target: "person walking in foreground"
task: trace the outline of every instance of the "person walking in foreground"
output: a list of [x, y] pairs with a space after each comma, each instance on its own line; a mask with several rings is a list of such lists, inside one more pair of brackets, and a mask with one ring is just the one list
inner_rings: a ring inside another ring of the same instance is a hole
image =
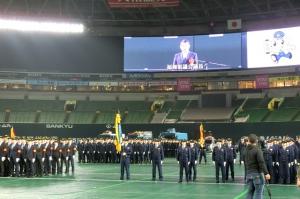
[[246, 180], [248, 187], [247, 199], [262, 199], [264, 190], [265, 180], [270, 180], [270, 176], [266, 167], [263, 156], [263, 152], [262, 151], [257, 145], [258, 140], [256, 135], [251, 133], [248, 137], [249, 143], [246, 148], [245, 151], [245, 158], [246, 176]]

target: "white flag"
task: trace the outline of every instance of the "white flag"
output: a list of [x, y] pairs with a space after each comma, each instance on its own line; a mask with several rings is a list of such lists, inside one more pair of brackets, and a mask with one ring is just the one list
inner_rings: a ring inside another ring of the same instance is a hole
[[230, 19], [232, 20], [227, 20], [227, 26], [228, 30], [237, 30], [242, 28], [242, 20], [240, 19]]

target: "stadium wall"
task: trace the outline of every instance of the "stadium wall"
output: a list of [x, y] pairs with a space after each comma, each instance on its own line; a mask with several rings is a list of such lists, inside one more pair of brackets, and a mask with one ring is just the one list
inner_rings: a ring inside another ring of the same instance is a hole
[[[95, 137], [99, 134], [107, 130], [113, 130], [113, 124], [34, 124], [4, 123], [0, 125], [0, 135], [9, 135], [10, 129], [13, 125], [17, 136], [46, 136], [69, 137]], [[214, 137], [219, 138], [223, 137], [225, 138], [229, 137], [234, 140], [238, 140], [242, 136], [252, 133], [263, 136], [281, 136], [288, 135], [293, 137], [300, 134], [299, 130], [300, 128], [300, 122], [265, 122], [261, 123], [208, 123], [204, 124], [205, 131], [211, 131]], [[138, 131], [152, 131], [154, 137], [158, 137], [159, 133], [165, 131], [169, 128], [175, 128], [177, 132], [187, 132], [190, 139], [199, 139], [199, 124], [193, 123], [186, 123], [184, 124], [126, 124], [122, 125], [123, 133]]]

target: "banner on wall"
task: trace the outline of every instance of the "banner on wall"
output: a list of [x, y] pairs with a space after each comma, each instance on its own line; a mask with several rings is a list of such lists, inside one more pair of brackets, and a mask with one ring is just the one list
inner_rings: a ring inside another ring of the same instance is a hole
[[189, 78], [178, 78], [177, 81], [177, 91], [182, 92], [186, 92], [191, 91], [191, 79]]
[[269, 88], [269, 79], [268, 75], [259, 75], [257, 76], [256, 77], [256, 88], [260, 88], [261, 89], [265, 88]]
[[157, 7], [172, 7], [179, 6], [180, 1], [178, 0], [108, 0], [107, 2], [110, 8], [140, 8]]

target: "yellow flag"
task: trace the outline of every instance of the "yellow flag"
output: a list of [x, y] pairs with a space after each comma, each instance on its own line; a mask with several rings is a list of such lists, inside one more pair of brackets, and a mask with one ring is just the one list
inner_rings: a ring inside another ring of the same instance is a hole
[[10, 135], [11, 139], [14, 139], [16, 135], [15, 132], [14, 128], [12, 126], [10, 130]]
[[117, 152], [121, 152], [122, 135], [121, 124], [121, 117], [120, 113], [117, 113], [115, 117], [115, 126], [114, 124], [115, 130], [115, 139], [114, 144], [115, 142], [116, 150]]
[[202, 123], [201, 122], [200, 129], [200, 137], [199, 135], [200, 139], [200, 143], [203, 143], [204, 141], [204, 127]]

